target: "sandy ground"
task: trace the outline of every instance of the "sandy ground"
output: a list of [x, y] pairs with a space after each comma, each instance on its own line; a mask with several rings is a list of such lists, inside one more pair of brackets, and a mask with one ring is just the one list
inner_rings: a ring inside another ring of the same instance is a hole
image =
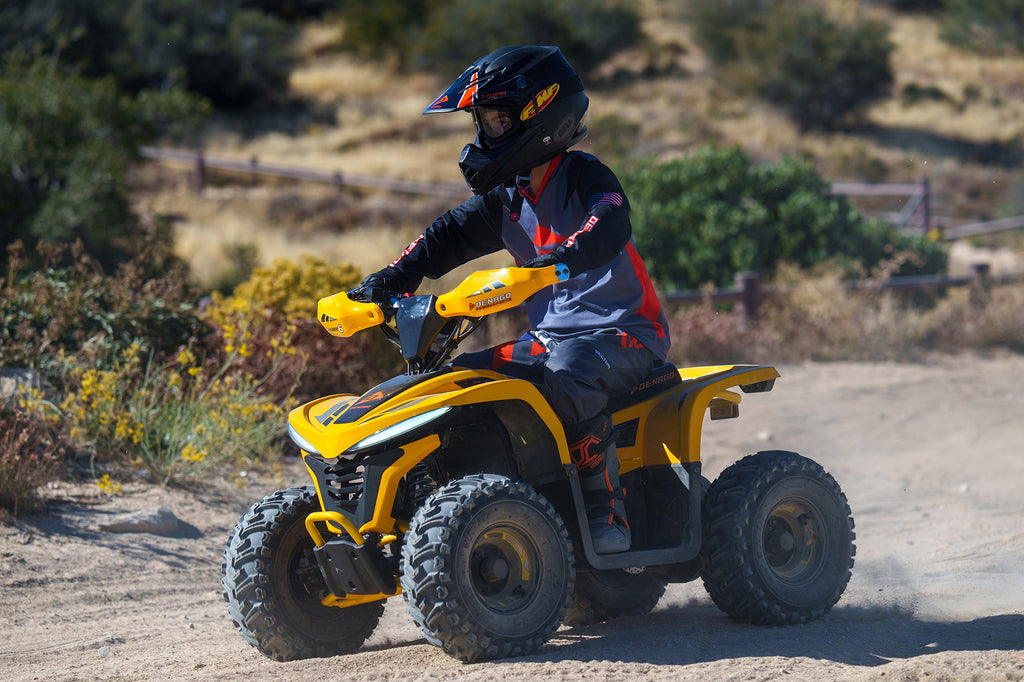
[[[847, 592], [828, 617], [806, 626], [764, 628], [733, 623], [712, 606], [700, 582], [671, 586], [654, 613], [586, 628], [561, 628], [541, 652], [531, 657], [464, 666], [425, 642], [397, 598], [390, 601], [379, 629], [360, 652], [346, 657], [281, 664], [265, 658], [241, 639], [226, 615], [219, 589], [220, 555], [231, 526], [249, 504], [280, 484], [305, 483], [302, 470], [291, 461], [281, 482], [252, 477], [244, 490], [225, 482], [191, 494], [132, 483], [112, 500], [94, 495], [95, 486], [52, 486], [50, 512], [0, 529], [0, 677], [6, 680], [351, 679], [504, 679], [551, 678], [563, 680], [647, 679], [758, 680], [1024, 680], [1024, 357], [941, 358], [926, 364], [813, 364], [785, 367], [773, 393], [745, 396], [741, 419], [711, 423], [705, 432], [705, 472], [712, 477], [744, 453], [773, 448], [792, 449], [819, 460], [846, 491], [857, 525], [857, 560]], [[98, 531], [97, 527], [120, 511], [168, 506], [184, 524], [173, 536]]]

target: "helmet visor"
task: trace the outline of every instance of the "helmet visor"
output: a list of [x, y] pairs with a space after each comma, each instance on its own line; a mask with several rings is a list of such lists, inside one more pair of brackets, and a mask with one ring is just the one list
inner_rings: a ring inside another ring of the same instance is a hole
[[492, 106], [478, 106], [470, 109], [478, 131], [485, 142], [492, 146], [502, 143], [517, 131], [522, 124], [513, 114], [512, 109], [508, 107]]

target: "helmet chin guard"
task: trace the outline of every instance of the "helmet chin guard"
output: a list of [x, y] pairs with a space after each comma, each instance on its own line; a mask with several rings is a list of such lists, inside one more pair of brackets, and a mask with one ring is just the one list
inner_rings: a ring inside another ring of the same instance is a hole
[[[462, 150], [458, 165], [473, 193], [484, 194], [499, 185], [512, 185], [517, 176], [529, 175], [530, 170], [553, 158], [586, 137], [584, 119], [589, 102], [579, 76], [568, 63], [557, 47], [516, 46], [499, 49], [474, 63], [440, 96], [424, 110], [424, 114], [466, 110], [472, 113], [477, 129], [477, 138]], [[495, 122], [496, 116], [501, 122], [501, 128]]]

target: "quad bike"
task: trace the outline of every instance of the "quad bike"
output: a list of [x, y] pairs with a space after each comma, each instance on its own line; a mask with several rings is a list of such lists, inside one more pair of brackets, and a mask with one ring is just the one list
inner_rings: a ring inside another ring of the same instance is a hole
[[833, 478], [819, 464], [789, 451], [757, 452], [729, 466], [713, 484], [701, 475], [700, 443], [705, 414], [714, 420], [737, 417], [741, 394], [771, 391], [779, 372], [768, 366], [659, 367], [627, 394], [611, 397], [621, 481], [633, 536], [630, 551], [597, 555], [591, 541], [578, 473], [570, 459], [562, 425], [535, 385], [490, 371], [462, 369], [446, 364], [457, 346], [489, 315], [518, 306], [531, 295], [567, 276], [561, 265], [537, 269], [509, 268], [474, 273], [447, 294], [406, 296], [384, 305], [354, 301], [343, 292], [319, 301], [318, 320], [333, 335], [343, 337], [377, 326], [400, 348], [409, 371], [357, 395], [331, 395], [298, 407], [289, 415], [289, 434], [300, 450], [314, 485], [281, 490], [253, 505], [237, 524], [225, 552], [223, 587], [230, 615], [245, 639], [276, 661], [355, 652], [374, 631], [388, 598], [402, 593], [411, 616], [429, 641], [467, 663], [538, 650], [560, 624], [581, 625], [652, 610], [669, 582], [703, 581], [714, 603], [735, 620], [760, 624], [803, 623], [822, 616], [838, 601], [850, 577], [854, 552], [853, 520], [846, 498]]

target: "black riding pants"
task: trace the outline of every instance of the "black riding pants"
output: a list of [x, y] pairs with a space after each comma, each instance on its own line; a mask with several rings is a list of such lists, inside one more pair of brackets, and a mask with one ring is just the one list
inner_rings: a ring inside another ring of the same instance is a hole
[[636, 386], [660, 361], [657, 356], [629, 335], [614, 329], [602, 329], [591, 333], [556, 341], [540, 331], [531, 331], [519, 339], [486, 350], [459, 355], [451, 363], [457, 367], [490, 369], [511, 377], [527, 380], [539, 386], [542, 394], [565, 425], [570, 427], [593, 418], [605, 410], [610, 395], [620, 394]]

